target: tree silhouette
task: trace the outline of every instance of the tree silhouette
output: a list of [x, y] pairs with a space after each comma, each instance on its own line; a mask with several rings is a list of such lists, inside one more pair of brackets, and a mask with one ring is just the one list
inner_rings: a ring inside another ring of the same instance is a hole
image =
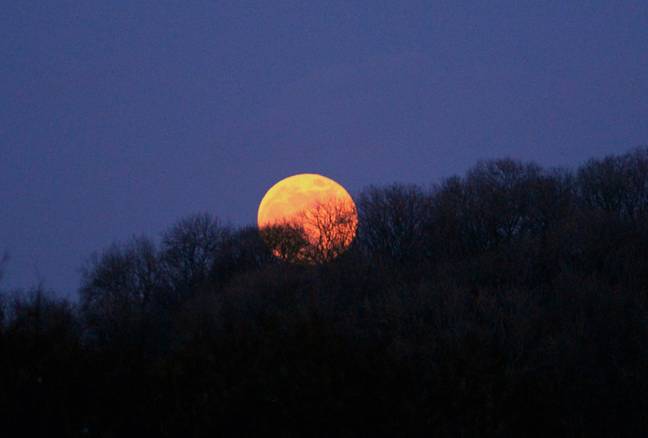
[[428, 251], [432, 251], [429, 240], [425, 238], [430, 224], [432, 208], [431, 197], [420, 188], [414, 185], [404, 185], [394, 184], [386, 187], [370, 187], [361, 193], [358, 201], [360, 226], [358, 236], [359, 242], [368, 254], [375, 258], [399, 264], [416, 263], [417, 258], [424, 257]]
[[306, 232], [309, 243], [306, 253], [306, 259], [312, 263], [322, 263], [329, 262], [343, 253], [354, 240], [358, 221], [355, 205], [344, 199], [334, 199], [324, 202], [317, 202], [310, 208], [301, 212], [299, 216], [299, 221]]
[[273, 255], [284, 261], [293, 262], [307, 262], [308, 248], [310, 244], [306, 233], [301, 225], [297, 223], [289, 221], [284, 221], [276, 224], [264, 226], [259, 231], [262, 237], [270, 249]]
[[[217, 283], [226, 283], [235, 275], [258, 271], [272, 263], [275, 259], [265, 242], [264, 239], [256, 226], [247, 226], [229, 234], [225, 238], [217, 254], [213, 263], [211, 277]], [[271, 240], [277, 239], [272, 237], [269, 232], [267, 238]]]
[[631, 152], [620, 156], [609, 156], [599, 160], [589, 160], [578, 172], [579, 195], [587, 207], [615, 215], [622, 219], [638, 221], [646, 218], [648, 211], [648, 148], [637, 148]]
[[41, 287], [25, 291], [3, 291], [0, 300], [0, 406], [4, 429], [30, 436], [182, 436], [255, 436], [269, 433], [284, 436], [644, 436], [648, 430], [648, 235], [648, 149], [636, 149], [624, 154], [593, 159], [576, 169], [544, 169], [534, 164], [505, 159], [479, 162], [463, 175], [451, 177], [428, 189], [413, 185], [371, 186], [358, 194], [358, 222], [351, 206], [319, 204], [290, 221], [267, 227], [230, 228], [210, 215], [192, 215], [174, 224], [157, 239], [139, 237], [110, 247], [91, 258], [84, 266], [79, 303], [58, 299]]
[[325, 202], [319, 201], [299, 213], [293, 218], [271, 225], [262, 227], [260, 233], [271, 249], [273, 254], [283, 260], [295, 263], [314, 264], [324, 263], [332, 260], [344, 252], [352, 242], [355, 236], [357, 225], [357, 213], [354, 205], [345, 200], [333, 199]]
[[207, 280], [215, 259], [230, 232], [229, 228], [223, 226], [217, 218], [204, 213], [190, 216], [178, 222], [163, 234], [160, 257], [161, 267], [171, 287], [176, 294], [176, 299], [183, 300], [198, 286]]
[[5, 251], [0, 257], [0, 284], [4, 278], [6, 266], [9, 260], [9, 256], [7, 252]]
[[151, 240], [142, 237], [133, 239], [125, 245], [114, 244], [100, 255], [94, 255], [82, 270], [82, 282], [80, 290], [81, 304], [88, 326], [93, 329], [93, 334], [107, 342], [115, 337], [125, 340], [132, 338], [134, 333], [139, 331], [140, 324], [149, 313], [155, 310], [157, 303], [165, 300], [168, 293], [164, 286], [164, 281], [160, 268], [160, 260], [154, 244]]

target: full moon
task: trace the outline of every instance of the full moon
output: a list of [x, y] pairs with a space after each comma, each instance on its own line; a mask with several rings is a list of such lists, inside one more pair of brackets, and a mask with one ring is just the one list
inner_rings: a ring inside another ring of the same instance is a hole
[[291, 262], [314, 264], [329, 261], [338, 256], [347, 249], [355, 237], [358, 219], [355, 203], [343, 186], [331, 179], [318, 174], [304, 173], [284, 178], [272, 186], [265, 194], [259, 205], [257, 219], [259, 230], [275, 256]]

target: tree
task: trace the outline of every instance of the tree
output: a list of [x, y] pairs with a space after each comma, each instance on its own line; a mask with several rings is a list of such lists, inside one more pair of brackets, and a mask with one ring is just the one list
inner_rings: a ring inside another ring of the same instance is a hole
[[625, 166], [627, 170], [629, 178], [628, 184], [629, 200], [627, 208], [635, 221], [645, 223], [648, 216], [648, 146], [642, 148], [638, 148], [629, 153], [625, 154]]
[[377, 260], [386, 261], [398, 264], [414, 263], [419, 258], [431, 250], [426, 239], [431, 215], [431, 197], [418, 186], [394, 184], [383, 188], [372, 186], [363, 191], [359, 196], [358, 203], [360, 227], [358, 231], [358, 239], [359, 243], [369, 256]]
[[332, 199], [326, 202], [318, 202], [310, 208], [302, 212], [299, 216], [299, 221], [305, 232], [309, 243], [305, 249], [304, 257], [308, 262], [317, 264], [328, 262], [341, 255], [352, 243], [356, 234], [358, 220], [355, 206], [345, 200]]
[[248, 226], [228, 234], [225, 238], [218, 253], [216, 254], [211, 274], [211, 279], [219, 284], [227, 282], [233, 277], [239, 274], [257, 271], [275, 260], [268, 246], [265, 242], [259, 229], [255, 226]]
[[291, 262], [303, 262], [307, 261], [308, 248], [310, 244], [309, 240], [303, 228], [300, 224], [293, 222], [286, 221], [276, 224], [264, 226], [259, 231], [263, 239], [270, 249], [273, 255], [284, 261]]
[[624, 173], [624, 163], [622, 158], [618, 156], [608, 156], [601, 160], [591, 159], [582, 167], [578, 170], [578, 181], [581, 197], [586, 206], [593, 209], [598, 209], [610, 213], [627, 214], [625, 208], [628, 196], [626, 175]]
[[469, 170], [465, 179], [466, 201], [465, 224], [469, 239], [479, 249], [487, 249], [495, 247], [501, 243], [523, 236], [530, 228], [530, 222], [529, 217], [532, 199], [530, 195], [533, 185], [541, 176], [542, 171], [538, 166], [532, 163], [525, 164], [509, 159], [500, 159], [481, 162]]
[[0, 284], [2, 281], [4, 276], [7, 263], [8, 263], [9, 257], [8, 253], [5, 251], [0, 258]]
[[161, 267], [171, 288], [176, 294], [176, 300], [183, 300], [189, 296], [194, 289], [207, 280], [217, 255], [231, 232], [229, 228], [223, 226], [217, 218], [204, 213], [190, 216], [178, 222], [163, 234], [161, 248]]
[[581, 199], [586, 206], [592, 209], [615, 215], [623, 220], [640, 221], [648, 212], [648, 148], [639, 148], [620, 156], [614, 155], [607, 156], [602, 159], [592, 159], [579, 169], [577, 182]]
[[295, 263], [310, 264], [319, 264], [331, 261], [343, 253], [351, 244], [355, 236], [358, 221], [355, 206], [344, 200], [333, 199], [325, 202], [317, 202], [312, 205], [292, 218], [278, 223], [262, 227], [260, 233], [274, 255], [283, 260]]
[[114, 244], [100, 255], [93, 255], [82, 270], [82, 278], [80, 290], [81, 307], [88, 324], [94, 329], [95, 333], [107, 339], [114, 336], [127, 337], [129, 331], [143, 320], [145, 316], [156, 308], [165, 287], [160, 269], [160, 261], [154, 243], [145, 237], [133, 239], [125, 245]]

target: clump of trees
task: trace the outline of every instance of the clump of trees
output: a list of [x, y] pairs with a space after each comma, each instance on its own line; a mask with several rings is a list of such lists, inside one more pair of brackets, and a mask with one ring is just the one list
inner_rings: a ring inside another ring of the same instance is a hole
[[[274, 256], [255, 227], [234, 228], [205, 213], [180, 220], [157, 240], [141, 237], [115, 244], [89, 259], [83, 271], [78, 304], [59, 299], [40, 288], [19, 294], [3, 291], [0, 301], [0, 410], [5, 425], [31, 435], [102, 436], [144, 435], [241, 436], [272, 433], [287, 436], [643, 436], [648, 430], [648, 173], [648, 148], [588, 161], [576, 170], [549, 169], [508, 159], [479, 162], [462, 177], [455, 176], [429, 188], [398, 184], [368, 187], [357, 196], [358, 228], [354, 244], [325, 263], [288, 263]], [[304, 252], [299, 229], [284, 250], [284, 258]]]

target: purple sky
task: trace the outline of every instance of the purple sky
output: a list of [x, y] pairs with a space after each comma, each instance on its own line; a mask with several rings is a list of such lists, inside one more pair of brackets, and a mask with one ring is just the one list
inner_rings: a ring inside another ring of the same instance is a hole
[[63, 295], [74, 296], [78, 283], [78, 269], [87, 256], [117, 240], [144, 233], [153, 236], [187, 214], [209, 211], [236, 225], [254, 223], [258, 203], [267, 188], [281, 178], [299, 172], [316, 172], [334, 178], [354, 194], [367, 185], [398, 181], [426, 184], [465, 170], [479, 159], [508, 156], [551, 166], [573, 166], [590, 157], [619, 152], [648, 142], [648, 3], [644, 1], [387, 1], [136, 1], [61, 0], [57, 1], [3, 1], [0, 19], [0, 247], [12, 255], [4, 287], [26, 287], [40, 280]]

